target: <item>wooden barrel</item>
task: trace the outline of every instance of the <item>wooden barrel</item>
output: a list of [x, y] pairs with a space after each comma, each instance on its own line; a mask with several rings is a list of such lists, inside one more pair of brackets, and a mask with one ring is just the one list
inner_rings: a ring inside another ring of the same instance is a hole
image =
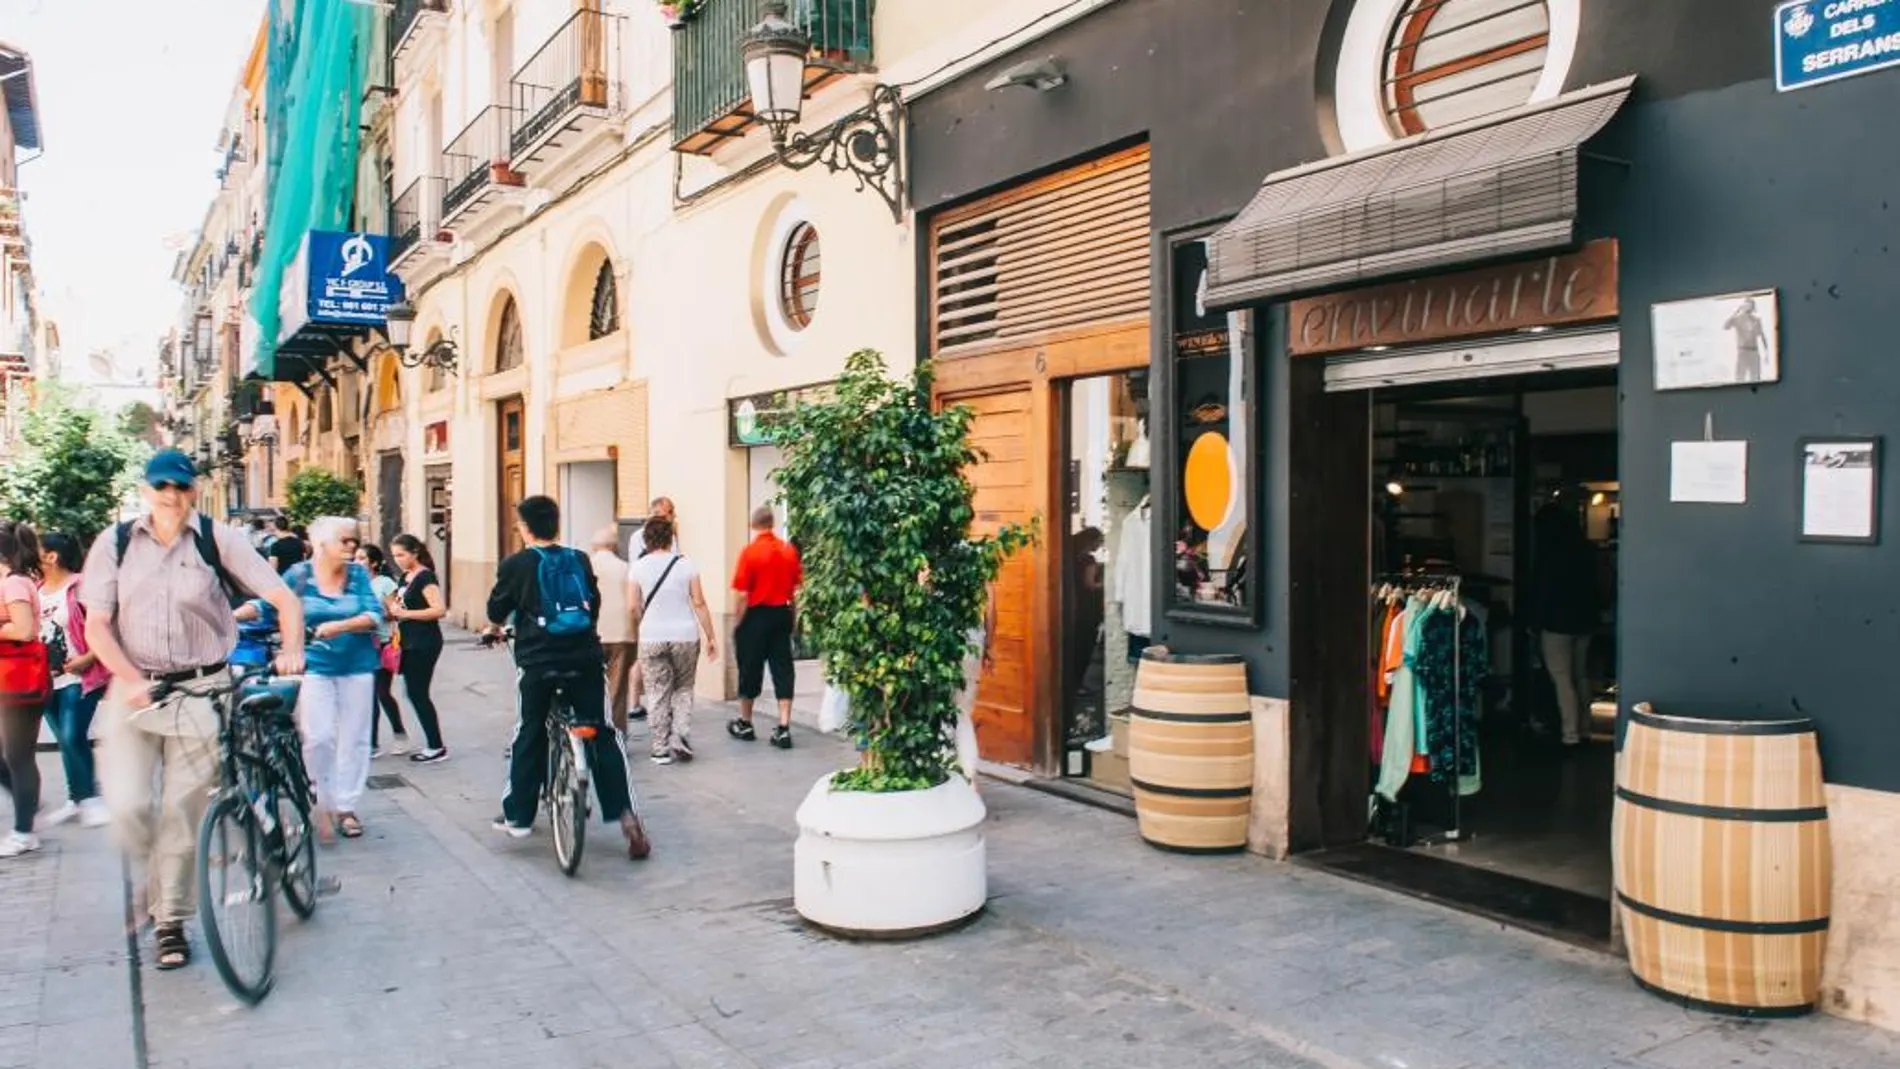
[[1647, 704], [1634, 709], [1618, 760], [1613, 842], [1617, 897], [1632, 973], [1644, 989], [1695, 1009], [1754, 1017], [1793, 1016], [1811, 1011], [1816, 1002], [1830, 914], [1831, 858], [1826, 806], [1816, 735], [1810, 721], [1730, 722], [1657, 715]]
[[1129, 771], [1142, 839], [1155, 847], [1189, 853], [1218, 853], [1242, 849], [1246, 846], [1253, 771], [1253, 732], [1244, 661], [1236, 656], [1178, 656], [1159, 646], [1145, 650], [1138, 669], [1128, 735]]

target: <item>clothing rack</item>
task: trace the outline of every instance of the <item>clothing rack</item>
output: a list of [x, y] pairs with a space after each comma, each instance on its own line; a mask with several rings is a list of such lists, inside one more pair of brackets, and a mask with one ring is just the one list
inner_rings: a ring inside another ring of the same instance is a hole
[[[1396, 595], [1405, 597], [1427, 593], [1449, 593], [1455, 615], [1451, 630], [1452, 652], [1451, 730], [1452, 766], [1447, 780], [1450, 826], [1440, 835], [1412, 840], [1410, 836], [1409, 803], [1400, 797], [1387, 804], [1396, 806], [1401, 846], [1426, 845], [1459, 841], [1462, 833], [1462, 796], [1460, 770], [1465, 765], [1464, 734], [1459, 725], [1463, 665], [1462, 622], [1466, 610], [1462, 600], [1462, 576], [1454, 571], [1428, 568], [1407, 568], [1398, 571], [1381, 573], [1375, 576], [1367, 595], [1375, 600]], [[1370, 813], [1375, 826], [1383, 799], [1378, 794], [1376, 788], [1370, 800]], [[1383, 650], [1383, 634], [1375, 647]]]

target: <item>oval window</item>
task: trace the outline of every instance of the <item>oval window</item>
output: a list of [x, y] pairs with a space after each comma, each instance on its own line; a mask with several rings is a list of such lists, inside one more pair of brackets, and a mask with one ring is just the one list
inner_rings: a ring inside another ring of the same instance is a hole
[[1519, 107], [1533, 100], [1551, 52], [1551, 14], [1547, 0], [1405, 0], [1390, 30], [1382, 66], [1382, 101], [1392, 135], [1402, 137]]
[[801, 222], [794, 227], [786, 239], [780, 267], [779, 301], [785, 322], [795, 330], [802, 330], [809, 325], [816, 311], [820, 289], [820, 244], [818, 232], [810, 223]]

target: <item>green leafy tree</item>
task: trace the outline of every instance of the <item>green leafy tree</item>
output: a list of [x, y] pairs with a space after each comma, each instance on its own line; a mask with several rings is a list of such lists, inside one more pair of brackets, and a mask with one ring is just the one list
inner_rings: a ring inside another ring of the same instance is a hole
[[159, 428], [160, 415], [152, 406], [141, 400], [127, 405], [119, 413], [119, 430], [126, 437], [143, 442], [156, 450], [162, 443], [162, 434]]
[[881, 792], [926, 789], [945, 782], [955, 769], [954, 727], [970, 632], [982, 622], [988, 589], [1008, 555], [1033, 541], [1035, 525], [1012, 525], [991, 536], [972, 536], [974, 490], [964, 472], [980, 458], [967, 439], [973, 413], [966, 407], [933, 408], [931, 366], [923, 363], [906, 382], [891, 379], [880, 353], [864, 349], [852, 355], [830, 398], [801, 404], [773, 429], [787, 459], [776, 475], [804, 562], [805, 580], [798, 599], [805, 636], [825, 656], [829, 681], [849, 697], [847, 729], [863, 748], [863, 765], [833, 778], [834, 789]]
[[324, 468], [308, 467], [300, 470], [289, 481], [286, 488], [286, 513], [294, 524], [307, 525], [317, 517], [328, 516], [353, 517], [357, 515], [362, 489], [356, 484]]
[[136, 469], [150, 453], [149, 447], [123, 433], [117, 422], [92, 409], [74, 404], [68, 391], [53, 387], [41, 390], [25, 420], [20, 445], [6, 467], [0, 470], [0, 506], [8, 517], [26, 520], [42, 531], [65, 531], [87, 542], [113, 521], [135, 484]]

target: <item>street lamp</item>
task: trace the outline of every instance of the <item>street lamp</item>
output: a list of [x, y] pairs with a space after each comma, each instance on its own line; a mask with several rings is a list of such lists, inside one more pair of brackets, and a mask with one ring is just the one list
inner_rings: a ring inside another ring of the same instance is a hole
[[416, 313], [413, 306], [405, 300], [388, 307], [386, 314], [387, 343], [378, 343], [375, 349], [393, 349], [403, 367], [412, 368], [430, 365], [449, 373], [455, 373], [458, 351], [453, 341], [439, 338], [421, 351], [411, 351], [410, 346]]
[[891, 209], [894, 219], [901, 222], [904, 188], [898, 132], [901, 126], [902, 98], [897, 89], [881, 84], [874, 85], [869, 103], [814, 134], [793, 131], [802, 116], [805, 70], [812, 47], [811, 37], [788, 17], [784, 0], [764, 0], [761, 21], [740, 39], [740, 50], [756, 118], [768, 128], [779, 164], [798, 171], [822, 162], [831, 173], [848, 172], [857, 180], [857, 188], [875, 190]]

